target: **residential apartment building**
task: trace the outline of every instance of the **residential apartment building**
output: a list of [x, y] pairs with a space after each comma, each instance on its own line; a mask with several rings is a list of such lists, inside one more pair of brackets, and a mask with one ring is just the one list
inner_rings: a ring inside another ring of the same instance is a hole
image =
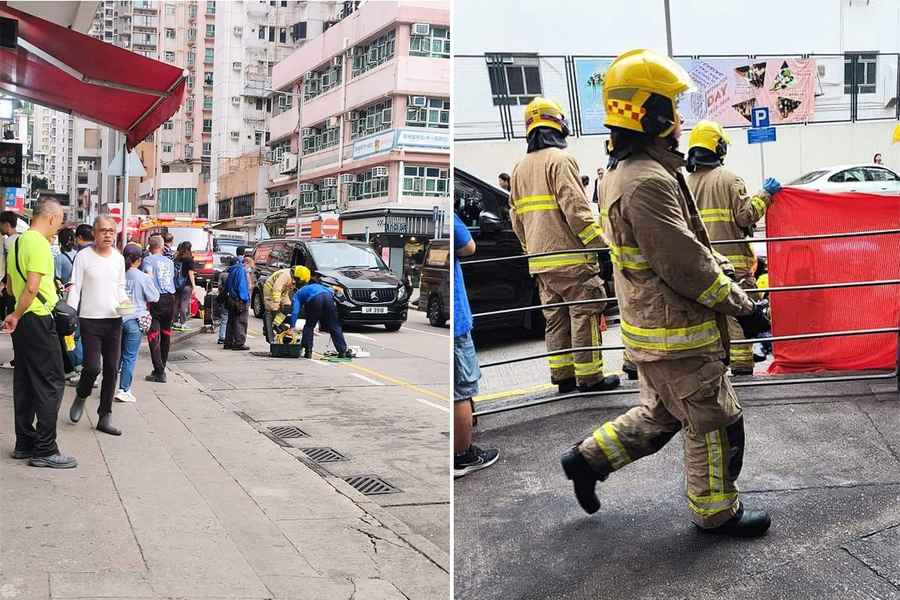
[[35, 161], [40, 167], [40, 174], [48, 180], [48, 188], [57, 193], [70, 193], [69, 183], [72, 172], [72, 154], [74, 126], [74, 119], [65, 113], [34, 104], [34, 122], [32, 142], [33, 154]]
[[[312, 2], [289, 0], [267, 1], [249, 0], [220, 3], [216, 15], [216, 37], [214, 47], [205, 48], [204, 65], [214, 64], [213, 113], [211, 176], [208, 198], [200, 199], [200, 213], [224, 222], [223, 227], [252, 229], [256, 227], [245, 218], [268, 209], [268, 201], [265, 191], [265, 179], [259, 182], [256, 173], [261, 169], [266, 170], [266, 145], [269, 140], [269, 123], [273, 114], [279, 114], [291, 106], [291, 95], [272, 94], [272, 69], [309, 38], [320, 36], [327, 22], [334, 17], [336, 2]], [[238, 186], [237, 181], [245, 182], [252, 187]]]
[[[270, 144], [275, 162], [268, 184], [271, 210], [282, 209], [285, 232], [297, 234], [309, 229], [311, 223], [340, 213], [346, 237], [377, 236], [376, 246], [389, 247], [391, 267], [396, 269], [402, 248], [409, 240], [433, 235], [432, 209], [449, 205], [450, 28], [448, 2], [401, 1], [364, 3], [273, 68], [273, 88], [299, 98], [295, 105], [272, 119]], [[274, 216], [269, 221], [277, 231], [280, 224]]]

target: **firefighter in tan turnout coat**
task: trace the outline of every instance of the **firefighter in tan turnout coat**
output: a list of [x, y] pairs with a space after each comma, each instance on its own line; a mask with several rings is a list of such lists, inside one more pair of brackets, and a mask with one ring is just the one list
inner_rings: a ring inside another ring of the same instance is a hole
[[681, 170], [685, 159], [676, 149], [681, 121], [676, 109], [678, 97], [690, 88], [689, 75], [671, 59], [643, 49], [621, 54], [609, 67], [604, 80], [605, 123], [611, 130], [611, 166], [603, 181], [603, 229], [612, 253], [616, 289], [620, 304], [622, 338], [638, 370], [641, 388], [640, 404], [594, 431], [592, 435], [562, 455], [562, 466], [583, 509], [592, 514], [601, 508], [595, 491], [596, 483], [632, 462], [659, 450], [680, 430], [683, 438], [687, 503], [694, 523], [703, 531], [745, 537], [763, 535], [771, 523], [767, 513], [743, 508], [736, 485], [743, 461], [744, 433], [741, 405], [726, 375], [725, 353], [729, 343], [725, 315], [737, 316], [747, 335], [769, 326], [764, 310], [721, 270]]
[[[766, 179], [762, 189], [752, 196], [748, 194], [743, 180], [723, 166], [724, 160], [730, 140], [721, 126], [713, 121], [699, 121], [691, 131], [688, 143], [687, 169], [690, 173], [687, 182], [695, 200], [699, 214], [709, 234], [711, 241], [734, 240], [752, 236], [755, 224], [764, 217], [773, 196], [780, 188], [780, 184], [773, 178]], [[757, 284], [754, 275], [755, 256], [748, 241], [734, 244], [717, 245], [716, 249], [733, 265], [736, 280], [744, 290], [757, 289]], [[752, 346], [746, 344], [730, 346], [730, 367], [734, 375], [752, 375], [754, 366]], [[743, 339], [742, 331], [736, 320], [729, 317], [728, 324], [731, 341]]]
[[[524, 109], [529, 151], [512, 172], [510, 194], [510, 215], [513, 228], [525, 252], [530, 254], [589, 248], [600, 248], [604, 246], [599, 225], [594, 219], [580, 179], [580, 172], [576, 161], [564, 150], [569, 130], [559, 105], [543, 98], [536, 98]], [[529, 270], [536, 280], [542, 305], [569, 301], [602, 299], [606, 297], [602, 282], [598, 275], [599, 267], [596, 253], [571, 253], [529, 258]], [[546, 346], [549, 352], [571, 348], [602, 345], [601, 320], [604, 302], [543, 309], [546, 320]], [[609, 390], [619, 386], [619, 376], [604, 376], [601, 351], [594, 350], [552, 355], [548, 358], [552, 382], [558, 385], [560, 392]]]

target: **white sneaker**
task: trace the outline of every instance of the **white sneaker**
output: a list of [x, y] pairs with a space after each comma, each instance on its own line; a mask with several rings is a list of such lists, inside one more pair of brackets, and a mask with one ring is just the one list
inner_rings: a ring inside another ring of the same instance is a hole
[[121, 390], [120, 388], [114, 397], [117, 401], [131, 403], [136, 402], [136, 397], [128, 390]]
[[13, 365], [12, 361], [8, 361], [0, 363], [0, 368], [5, 369], [14, 369], [14, 365]]

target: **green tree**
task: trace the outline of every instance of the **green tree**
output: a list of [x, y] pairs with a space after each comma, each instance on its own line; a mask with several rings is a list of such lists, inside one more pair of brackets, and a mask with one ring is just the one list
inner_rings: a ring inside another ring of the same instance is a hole
[[43, 190], [48, 189], [49, 185], [49, 180], [44, 177], [33, 177], [31, 180], [30, 197], [35, 197], [37, 190]]

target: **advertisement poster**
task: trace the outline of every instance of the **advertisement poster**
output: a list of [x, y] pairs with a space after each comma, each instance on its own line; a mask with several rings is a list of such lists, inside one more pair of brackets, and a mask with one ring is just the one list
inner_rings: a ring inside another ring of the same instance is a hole
[[[697, 122], [704, 119], [716, 121], [726, 127], [749, 127], [751, 111], [754, 107], [765, 106], [770, 109], [770, 124], [797, 123], [813, 118], [815, 109], [816, 65], [814, 59], [779, 58], [756, 60], [744, 58], [712, 58], [708, 59], [675, 59], [687, 70], [697, 91], [683, 95], [677, 108], [685, 120], [684, 128], [689, 129]], [[602, 102], [603, 77], [613, 59], [574, 58], [582, 128], [585, 134], [607, 133], [608, 129], [603, 126], [605, 112]]]
[[23, 214], [24, 210], [25, 190], [24, 188], [7, 187], [8, 188], [0, 188], [3, 190], [4, 204], [3, 210], [10, 210], [19, 214]]
[[23, 162], [22, 161], [22, 144], [11, 142], [0, 142], [0, 187], [20, 187], [22, 183]]

